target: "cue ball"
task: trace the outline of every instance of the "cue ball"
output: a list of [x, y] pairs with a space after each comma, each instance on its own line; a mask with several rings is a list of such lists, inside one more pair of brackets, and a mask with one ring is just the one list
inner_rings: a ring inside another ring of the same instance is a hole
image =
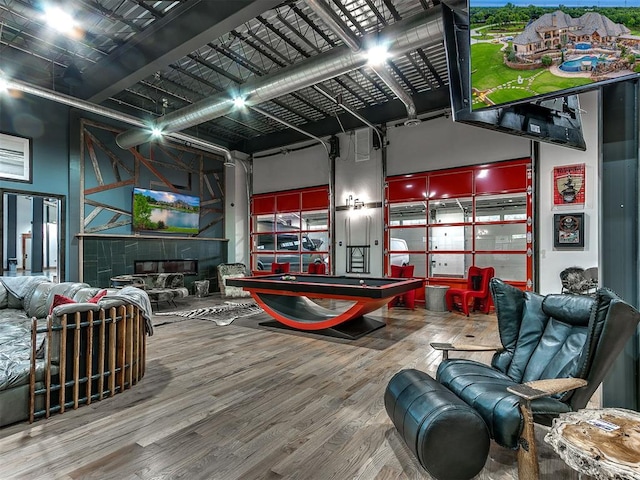
[[365, 283], [365, 281], [363, 280], [361, 280], [359, 281], [360, 285], [364, 285]]

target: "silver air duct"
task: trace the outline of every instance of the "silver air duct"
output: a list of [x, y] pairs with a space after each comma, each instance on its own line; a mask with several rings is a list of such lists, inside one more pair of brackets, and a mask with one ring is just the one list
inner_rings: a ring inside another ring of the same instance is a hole
[[[292, 66], [246, 83], [240, 86], [238, 95], [244, 99], [246, 106], [253, 106], [332, 78], [362, 67], [367, 63], [363, 54], [353, 52], [345, 45], [320, 54]], [[134, 129], [124, 132], [117, 136], [116, 141], [121, 148], [127, 149], [151, 140], [151, 129], [156, 128], [166, 134], [183, 130], [230, 113], [234, 107], [233, 99], [225, 91], [160, 117], [145, 129]], [[401, 55], [421, 47], [427, 47], [443, 41], [443, 32], [441, 16], [441, 8], [438, 6], [387, 27], [379, 33], [372, 34], [362, 37], [363, 44], [375, 40], [381, 40], [389, 45], [389, 54], [393, 56]]]
[[[316, 14], [344, 43], [350, 47], [352, 51], [357, 52], [361, 50], [362, 44], [360, 40], [339, 17], [332, 8], [325, 3], [324, 0], [306, 0], [306, 3]], [[368, 65], [394, 94], [401, 100], [407, 109], [408, 119], [404, 124], [408, 126], [413, 126], [420, 123], [414, 101], [411, 97], [396, 80], [388, 70], [385, 62], [384, 64], [376, 65]]]
[[[113, 119], [121, 122], [140, 127], [145, 127], [145, 122], [139, 118], [94, 104], [71, 96], [39, 87], [15, 80], [6, 80], [6, 88], [18, 91], [56, 102], [101, 116]], [[221, 154], [225, 156], [225, 162], [232, 162], [233, 158], [230, 151], [226, 148], [189, 135], [179, 133], [175, 133], [168, 136], [185, 144], [216, 153]]]

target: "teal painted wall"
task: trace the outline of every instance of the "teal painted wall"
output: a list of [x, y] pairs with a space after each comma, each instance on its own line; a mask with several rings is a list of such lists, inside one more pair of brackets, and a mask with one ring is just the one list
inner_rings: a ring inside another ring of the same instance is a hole
[[[4, 94], [0, 96], [0, 132], [11, 135], [26, 137], [31, 139], [32, 157], [31, 173], [32, 177], [31, 183], [4, 180], [0, 179], [0, 190], [53, 195], [65, 197], [65, 209], [64, 216], [68, 219], [68, 204], [66, 200], [69, 190], [69, 107], [50, 101], [28, 96], [15, 96]], [[69, 262], [69, 251], [68, 247], [70, 236], [68, 228], [64, 226], [66, 239], [64, 251], [64, 258], [60, 259], [66, 266]]]
[[[214, 270], [218, 263], [227, 262], [227, 242], [185, 240], [182, 247], [179, 237], [166, 240], [136, 239], [126, 243], [128, 248], [133, 245], [142, 245], [134, 257], [119, 255], [125, 250], [121, 239], [99, 239], [88, 249], [90, 253], [82, 252], [77, 235], [80, 231], [80, 118], [90, 118], [96, 122], [117, 126], [117, 122], [76, 110], [55, 102], [30, 96], [17, 97], [2, 95], [0, 99], [0, 132], [31, 138], [33, 155], [32, 173], [33, 183], [0, 180], [0, 190], [60, 195], [65, 197], [66, 210], [65, 215], [65, 278], [60, 280], [76, 281], [84, 274], [86, 283], [96, 282], [105, 287], [110, 276], [133, 272], [133, 263], [124, 264], [130, 260], [189, 258], [200, 256], [201, 273], [195, 278], [215, 278]], [[125, 193], [123, 189], [104, 193], [105, 203], [118, 202], [124, 210], [130, 209], [133, 185]], [[188, 181], [183, 172], [163, 168], [163, 174], [171, 181], [181, 185]], [[224, 238], [224, 222], [222, 219], [206, 232], [206, 237]], [[193, 188], [183, 193], [198, 195], [200, 186], [196, 178], [191, 178]], [[114, 134], [108, 134], [100, 139], [114, 147]], [[117, 233], [121, 235], [131, 234], [131, 227], [122, 227]], [[112, 152], [130, 156], [131, 154], [113, 147]], [[144, 175], [141, 179], [147, 188], [151, 180]], [[81, 272], [80, 255], [84, 255], [85, 269]], [[99, 259], [93, 257], [99, 251], [103, 252]], [[129, 125], [120, 125], [123, 130]], [[221, 208], [225, 205], [221, 197]]]
[[31, 138], [33, 155], [32, 174], [33, 181], [31, 184], [19, 182], [0, 180], [0, 188], [45, 193], [49, 193], [67, 195], [69, 188], [68, 166], [69, 158], [69, 108], [57, 103], [32, 97], [14, 98], [3, 94], [0, 98], [0, 132]]

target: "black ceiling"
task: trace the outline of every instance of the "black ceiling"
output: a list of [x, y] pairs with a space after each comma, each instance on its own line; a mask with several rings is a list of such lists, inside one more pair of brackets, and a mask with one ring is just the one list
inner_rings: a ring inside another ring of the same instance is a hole
[[[342, 40], [304, 0], [195, 0], [173, 1], [119, 0], [78, 0], [58, 2], [76, 19], [78, 26], [74, 35], [62, 35], [46, 25], [42, 0], [0, 0], [0, 71], [10, 78], [75, 97], [145, 119], [157, 118], [227, 91], [230, 97], [240, 86], [277, 72], [285, 72], [301, 62], [343, 46]], [[183, 132], [210, 142], [249, 153], [290, 144], [308, 137], [249, 108], [210, 119]], [[445, 55], [442, 41], [432, 45], [412, 50], [390, 59], [386, 67], [396, 82], [415, 102], [418, 116], [449, 107], [449, 97]], [[311, 85], [257, 105], [269, 114], [315, 135], [326, 136], [365, 125]], [[326, 91], [373, 124], [394, 121], [407, 117], [406, 107], [370, 67], [365, 66], [317, 83]], [[440, 7], [432, 0], [323, 0], [357, 38], [384, 30], [389, 26]]]

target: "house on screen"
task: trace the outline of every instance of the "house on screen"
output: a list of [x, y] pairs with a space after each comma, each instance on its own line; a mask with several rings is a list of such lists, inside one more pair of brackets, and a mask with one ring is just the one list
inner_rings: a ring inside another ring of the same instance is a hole
[[619, 37], [630, 34], [630, 30], [622, 24], [615, 23], [605, 16], [595, 12], [588, 12], [578, 18], [574, 18], [560, 10], [545, 14], [528, 25], [523, 32], [514, 38], [513, 46], [517, 55], [533, 55], [554, 48], [558, 45], [576, 44], [582, 42], [589, 43], [594, 47], [601, 47], [614, 48]]

